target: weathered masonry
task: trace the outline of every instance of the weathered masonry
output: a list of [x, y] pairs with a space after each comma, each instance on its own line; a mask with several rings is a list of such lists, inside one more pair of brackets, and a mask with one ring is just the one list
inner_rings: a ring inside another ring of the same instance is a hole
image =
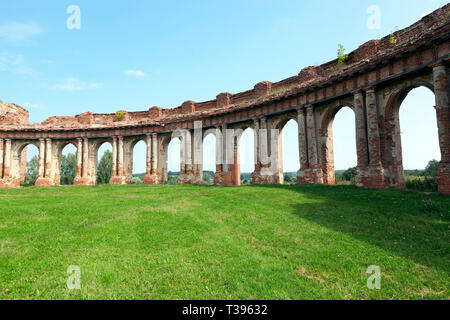
[[[375, 188], [404, 188], [404, 182], [399, 117], [399, 108], [407, 93], [415, 87], [424, 86], [434, 92], [441, 158], [437, 173], [440, 193], [450, 194], [450, 110], [449, 103], [450, 73], [450, 47], [449, 34], [450, 4], [424, 17], [413, 25], [384, 38], [367, 42], [349, 54], [349, 58], [344, 65], [338, 65], [336, 60], [320, 65], [305, 68], [296, 76], [274, 83], [266, 81], [255, 84], [254, 89], [236, 94], [220, 93], [215, 100], [204, 102], [185, 101], [180, 107], [169, 109], [154, 107], [142, 112], [119, 112], [111, 114], [84, 113], [73, 117], [52, 117], [40, 124], [28, 125], [28, 112], [15, 104], [0, 104], [0, 187], [18, 187], [24, 178], [26, 147], [32, 143], [39, 149], [39, 178], [36, 185], [59, 185], [59, 168], [62, 149], [69, 143], [77, 147], [77, 174], [74, 183], [80, 185], [96, 184], [97, 154], [99, 146], [107, 140], [113, 147], [113, 175], [110, 184], [127, 184], [132, 179], [133, 146], [143, 140], [147, 146], [145, 184], [161, 184], [167, 181], [167, 147], [175, 130], [185, 129], [180, 138], [182, 145], [179, 183], [199, 183], [202, 179], [202, 165], [193, 159], [196, 148], [201, 148], [202, 139], [209, 133], [216, 135], [216, 150], [223, 150], [232, 145], [232, 163], [223, 162], [224, 152], [217, 152], [215, 183], [221, 185], [240, 185], [239, 134], [231, 136], [224, 134], [228, 129], [252, 128], [255, 132], [255, 148], [263, 148], [263, 142], [274, 142], [265, 151], [276, 168], [275, 173], [267, 174], [258, 156], [253, 174], [253, 183], [283, 183], [281, 160], [275, 155], [281, 141], [271, 136], [271, 129], [282, 129], [288, 120], [293, 119], [298, 123], [298, 142], [300, 166], [298, 173], [298, 184], [334, 184], [334, 170], [332, 124], [335, 114], [344, 106], [350, 107], [355, 113], [357, 154], [356, 184], [360, 187]], [[194, 138], [194, 125], [202, 121], [202, 136]]]

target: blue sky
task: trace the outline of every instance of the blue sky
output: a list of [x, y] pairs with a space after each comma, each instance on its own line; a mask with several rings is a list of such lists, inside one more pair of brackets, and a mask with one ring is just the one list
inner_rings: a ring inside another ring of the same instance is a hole
[[[435, 0], [357, 1], [305, 1], [269, 0], [207, 1], [46, 1], [17, 0], [0, 3], [0, 100], [20, 104], [30, 110], [31, 122], [39, 122], [52, 115], [72, 115], [87, 111], [98, 112], [114, 112], [120, 109], [143, 110], [155, 105], [166, 108], [179, 106], [185, 100], [205, 101], [224, 91], [238, 92], [252, 88], [255, 83], [264, 80], [277, 81], [296, 74], [304, 67], [325, 62], [335, 58], [338, 43], [342, 43], [350, 52], [369, 39], [378, 38], [409, 25], [447, 2]], [[353, 114], [341, 111], [336, 118], [335, 131], [336, 168], [344, 169], [355, 164], [354, 150]], [[429, 152], [418, 154], [415, 146], [420, 142], [429, 145], [436, 127], [435, 120], [431, 116], [430, 127], [418, 137], [408, 135], [411, 130], [404, 130], [404, 156], [406, 168], [424, 167], [427, 161], [433, 157], [438, 158], [437, 140]], [[411, 111], [433, 106], [433, 98], [424, 90], [419, 90], [414, 99], [408, 99], [408, 112], [402, 113], [402, 125], [414, 124], [416, 112]], [[292, 171], [298, 170], [298, 160], [287, 145], [296, 145], [296, 127], [292, 125], [285, 130], [285, 170]], [[69, 30], [65, 24], [69, 16], [66, 12], [69, 5], [78, 5], [81, 11], [81, 29]], [[380, 7], [381, 21], [380, 29], [369, 29], [366, 24], [370, 16], [366, 11], [372, 4]], [[144, 151], [137, 151], [136, 171], [142, 171], [144, 167]], [[242, 161], [242, 171], [251, 171], [251, 161]], [[168, 168], [177, 166], [176, 161], [171, 158]], [[244, 138], [243, 150], [248, 150], [248, 139]]]

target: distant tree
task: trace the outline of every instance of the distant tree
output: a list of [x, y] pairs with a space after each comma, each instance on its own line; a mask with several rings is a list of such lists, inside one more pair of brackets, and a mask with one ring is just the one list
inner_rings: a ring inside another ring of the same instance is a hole
[[178, 184], [178, 176], [176, 175], [168, 175], [167, 180], [167, 184], [171, 185], [175, 185]]
[[214, 172], [210, 171], [203, 171], [203, 184], [207, 184], [209, 185], [213, 184], [214, 178]]
[[131, 184], [142, 184], [143, 182], [143, 180], [139, 177], [133, 177], [131, 181]]
[[285, 174], [284, 177], [284, 182], [287, 184], [297, 183], [295, 182], [297, 181], [295, 177], [289, 174]]
[[108, 184], [111, 178], [112, 174], [112, 152], [108, 150], [106, 150], [100, 161], [98, 165], [97, 178], [97, 183], [100, 184]]
[[342, 179], [346, 181], [352, 181], [354, 178], [354, 174], [355, 168], [350, 168], [348, 169], [342, 173]]
[[74, 179], [76, 175], [77, 167], [77, 162], [76, 155], [71, 153], [67, 154], [67, 156], [63, 155], [62, 155], [61, 159], [60, 168], [60, 181], [61, 185], [72, 185]]
[[24, 182], [24, 185], [34, 185], [39, 176], [38, 169], [38, 165], [39, 161], [38, 156], [34, 156], [31, 160], [27, 162], [26, 170], [26, 174]]
[[437, 176], [436, 167], [439, 162], [438, 161], [433, 159], [434, 160], [429, 161], [423, 173], [424, 176], [435, 177]]

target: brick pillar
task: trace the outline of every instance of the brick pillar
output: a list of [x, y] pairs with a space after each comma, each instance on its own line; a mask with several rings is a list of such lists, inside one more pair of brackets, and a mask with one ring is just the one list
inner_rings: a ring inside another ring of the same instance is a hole
[[[77, 155], [77, 176], [74, 180], [74, 185], [96, 185], [96, 177], [91, 175], [89, 168], [89, 142], [88, 138], [78, 138]], [[79, 173], [80, 176], [78, 176], [78, 169]]]
[[216, 139], [216, 168], [220, 168], [220, 171], [216, 170], [214, 178], [214, 184], [218, 185], [229, 186], [234, 184], [233, 171], [235, 167], [235, 163], [234, 159], [235, 155], [234, 150], [234, 134], [230, 134], [233, 132], [228, 132], [226, 123], [217, 128], [216, 126], [216, 130], [220, 130], [220, 134], [217, 134]]
[[152, 157], [151, 174], [156, 176], [158, 173], [158, 156], [159, 152], [158, 143], [158, 137], [157, 133], [153, 133], [152, 136], [152, 148], [151, 146], [152, 153]]
[[147, 152], [146, 165], [146, 174], [144, 177], [144, 183], [149, 184], [158, 184], [158, 170], [157, 166], [158, 160], [158, 146], [157, 139], [158, 137], [156, 133], [151, 134], [147, 134], [146, 137]]
[[180, 184], [180, 177], [183, 177], [183, 180], [186, 172], [186, 166], [185, 162], [186, 154], [186, 144], [185, 133], [183, 132], [181, 133], [180, 142], [180, 170], [179, 181], [178, 181]]
[[300, 164], [300, 168], [297, 174], [297, 184], [308, 184], [307, 173], [308, 168], [309, 170], [308, 150], [307, 135], [307, 126], [305, 108], [299, 108], [297, 111], [298, 135], [299, 160]]
[[46, 147], [45, 166], [45, 178], [47, 179], [51, 179], [52, 173], [52, 140], [50, 139], [46, 139]]
[[34, 185], [39, 186], [50, 186], [55, 185], [52, 169], [52, 139], [40, 139], [39, 156], [39, 177]]
[[45, 174], [45, 139], [39, 139], [40, 144], [39, 145], [39, 155], [38, 168], [39, 178], [44, 178]]
[[446, 66], [441, 62], [432, 66], [433, 70], [433, 78], [435, 98], [439, 137], [439, 141], [441, 153], [441, 160], [437, 167], [437, 176], [439, 193], [450, 194], [450, 113], [449, 98], [450, 92], [448, 74]]
[[252, 174], [252, 180], [253, 184], [258, 182], [257, 180], [260, 175], [261, 166], [260, 151], [260, 124], [259, 119], [253, 119], [254, 129], [254, 148], [255, 152], [254, 156], [255, 162], [255, 168], [253, 173]]
[[367, 183], [367, 167], [369, 163], [368, 146], [367, 134], [366, 127], [365, 108], [363, 96], [361, 89], [353, 92], [354, 96], [355, 127], [356, 133], [357, 161], [357, 167], [355, 171], [355, 185], [359, 187], [365, 187]]
[[83, 147], [81, 138], [77, 138], [77, 168], [76, 179], [80, 179], [82, 175], [82, 157], [83, 159], [82, 151]]
[[306, 108], [306, 139], [307, 149], [308, 165], [308, 169], [303, 171], [303, 176], [299, 179], [301, 184], [319, 184], [323, 183], [322, 169], [319, 164], [316, 129], [315, 118], [314, 110], [312, 105], [308, 105]]
[[227, 185], [226, 180], [225, 163], [227, 163], [223, 160], [225, 159], [224, 147], [225, 136], [225, 132], [221, 130], [221, 126], [217, 126], [215, 127], [216, 131], [216, 171], [214, 175], [214, 184], [217, 185]]
[[0, 179], [4, 178], [3, 177], [3, 170], [4, 154], [4, 140], [2, 139], [0, 139]]
[[[127, 180], [124, 171], [124, 145], [123, 136], [119, 136], [118, 138], [117, 147], [117, 167], [116, 165], [117, 170], [116, 173], [118, 174], [114, 175], [114, 168], [112, 169], [113, 173], [111, 178], [109, 182], [111, 184], [127, 184]], [[114, 159], [114, 155], [113, 153], [113, 157]], [[114, 145], [114, 140], [113, 143]]]
[[378, 121], [378, 114], [377, 109], [375, 89], [372, 87], [366, 88], [366, 104], [367, 124], [369, 156], [370, 156], [369, 163], [371, 165], [381, 165], [380, 139]]
[[234, 135], [233, 140], [233, 163], [230, 167], [230, 171], [232, 172], [232, 184], [236, 186], [240, 186], [241, 185], [240, 172], [240, 156], [238, 142], [238, 137]]
[[9, 179], [11, 174], [11, 139], [5, 139], [4, 142], [4, 159], [3, 176], [5, 179]]
[[216, 141], [216, 157], [215, 161], [216, 165], [216, 174], [220, 174], [223, 170], [223, 138], [222, 133], [219, 126], [215, 126], [216, 135], [215, 133]]
[[112, 149], [112, 177], [114, 177], [118, 176], [118, 150], [117, 141], [117, 137], [114, 136], [113, 138]]
[[369, 165], [366, 171], [367, 178], [364, 183], [364, 187], [377, 188], [382, 188], [386, 187], [384, 179], [384, 171], [382, 167], [381, 160], [380, 134], [378, 118], [377, 104], [375, 88], [373, 87], [365, 88], [366, 94], [366, 105], [367, 127], [367, 139], [369, 158]]
[[355, 123], [356, 133], [357, 159], [357, 163], [358, 167], [364, 167], [368, 165], [367, 135], [366, 134], [366, 122], [364, 112], [364, 103], [363, 98], [362, 91], [358, 90], [358, 91], [354, 93]]
[[124, 137], [120, 136], [118, 142], [118, 173], [117, 175], [122, 177], [123, 175], [124, 177], [124, 161], [123, 138]]
[[151, 175], [152, 165], [152, 146], [151, 139], [152, 139], [150, 134], [146, 134], [146, 141], [145, 139], [146, 145], [146, 175], [149, 176]]
[[83, 157], [82, 152], [83, 147], [82, 140], [81, 138], [77, 138], [77, 159], [76, 176], [74, 179], [73, 184], [75, 185], [79, 185], [82, 178], [82, 168], [83, 164], [82, 161]]
[[222, 147], [221, 145], [222, 151], [222, 171], [224, 172], [228, 172], [229, 170], [229, 160], [228, 162], [229, 154], [229, 150], [227, 150], [228, 140], [230, 138], [228, 134], [227, 133], [227, 126], [228, 125], [224, 124], [221, 126], [222, 138]]
[[[192, 151], [192, 134], [190, 130], [185, 131], [185, 158], [186, 174], [189, 176], [193, 175], [193, 170]], [[191, 183], [190, 178], [188, 176], [188, 182]]]
[[84, 138], [83, 141], [83, 165], [82, 176], [84, 179], [88, 179], [89, 169], [89, 161], [88, 142], [88, 138]]

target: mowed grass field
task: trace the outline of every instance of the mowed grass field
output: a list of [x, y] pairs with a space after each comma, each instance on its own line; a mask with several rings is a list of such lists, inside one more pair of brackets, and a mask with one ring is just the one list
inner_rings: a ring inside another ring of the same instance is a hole
[[[121, 186], [31, 188], [0, 190], [0, 299], [449, 299], [450, 273], [450, 197], [395, 190], [363, 190], [350, 186], [248, 186], [242, 187], [129, 185]], [[69, 290], [66, 284], [69, 265], [79, 266], [81, 271], [81, 290]], [[381, 268], [381, 290], [369, 290], [366, 285], [369, 276], [366, 271], [372, 264]]]

